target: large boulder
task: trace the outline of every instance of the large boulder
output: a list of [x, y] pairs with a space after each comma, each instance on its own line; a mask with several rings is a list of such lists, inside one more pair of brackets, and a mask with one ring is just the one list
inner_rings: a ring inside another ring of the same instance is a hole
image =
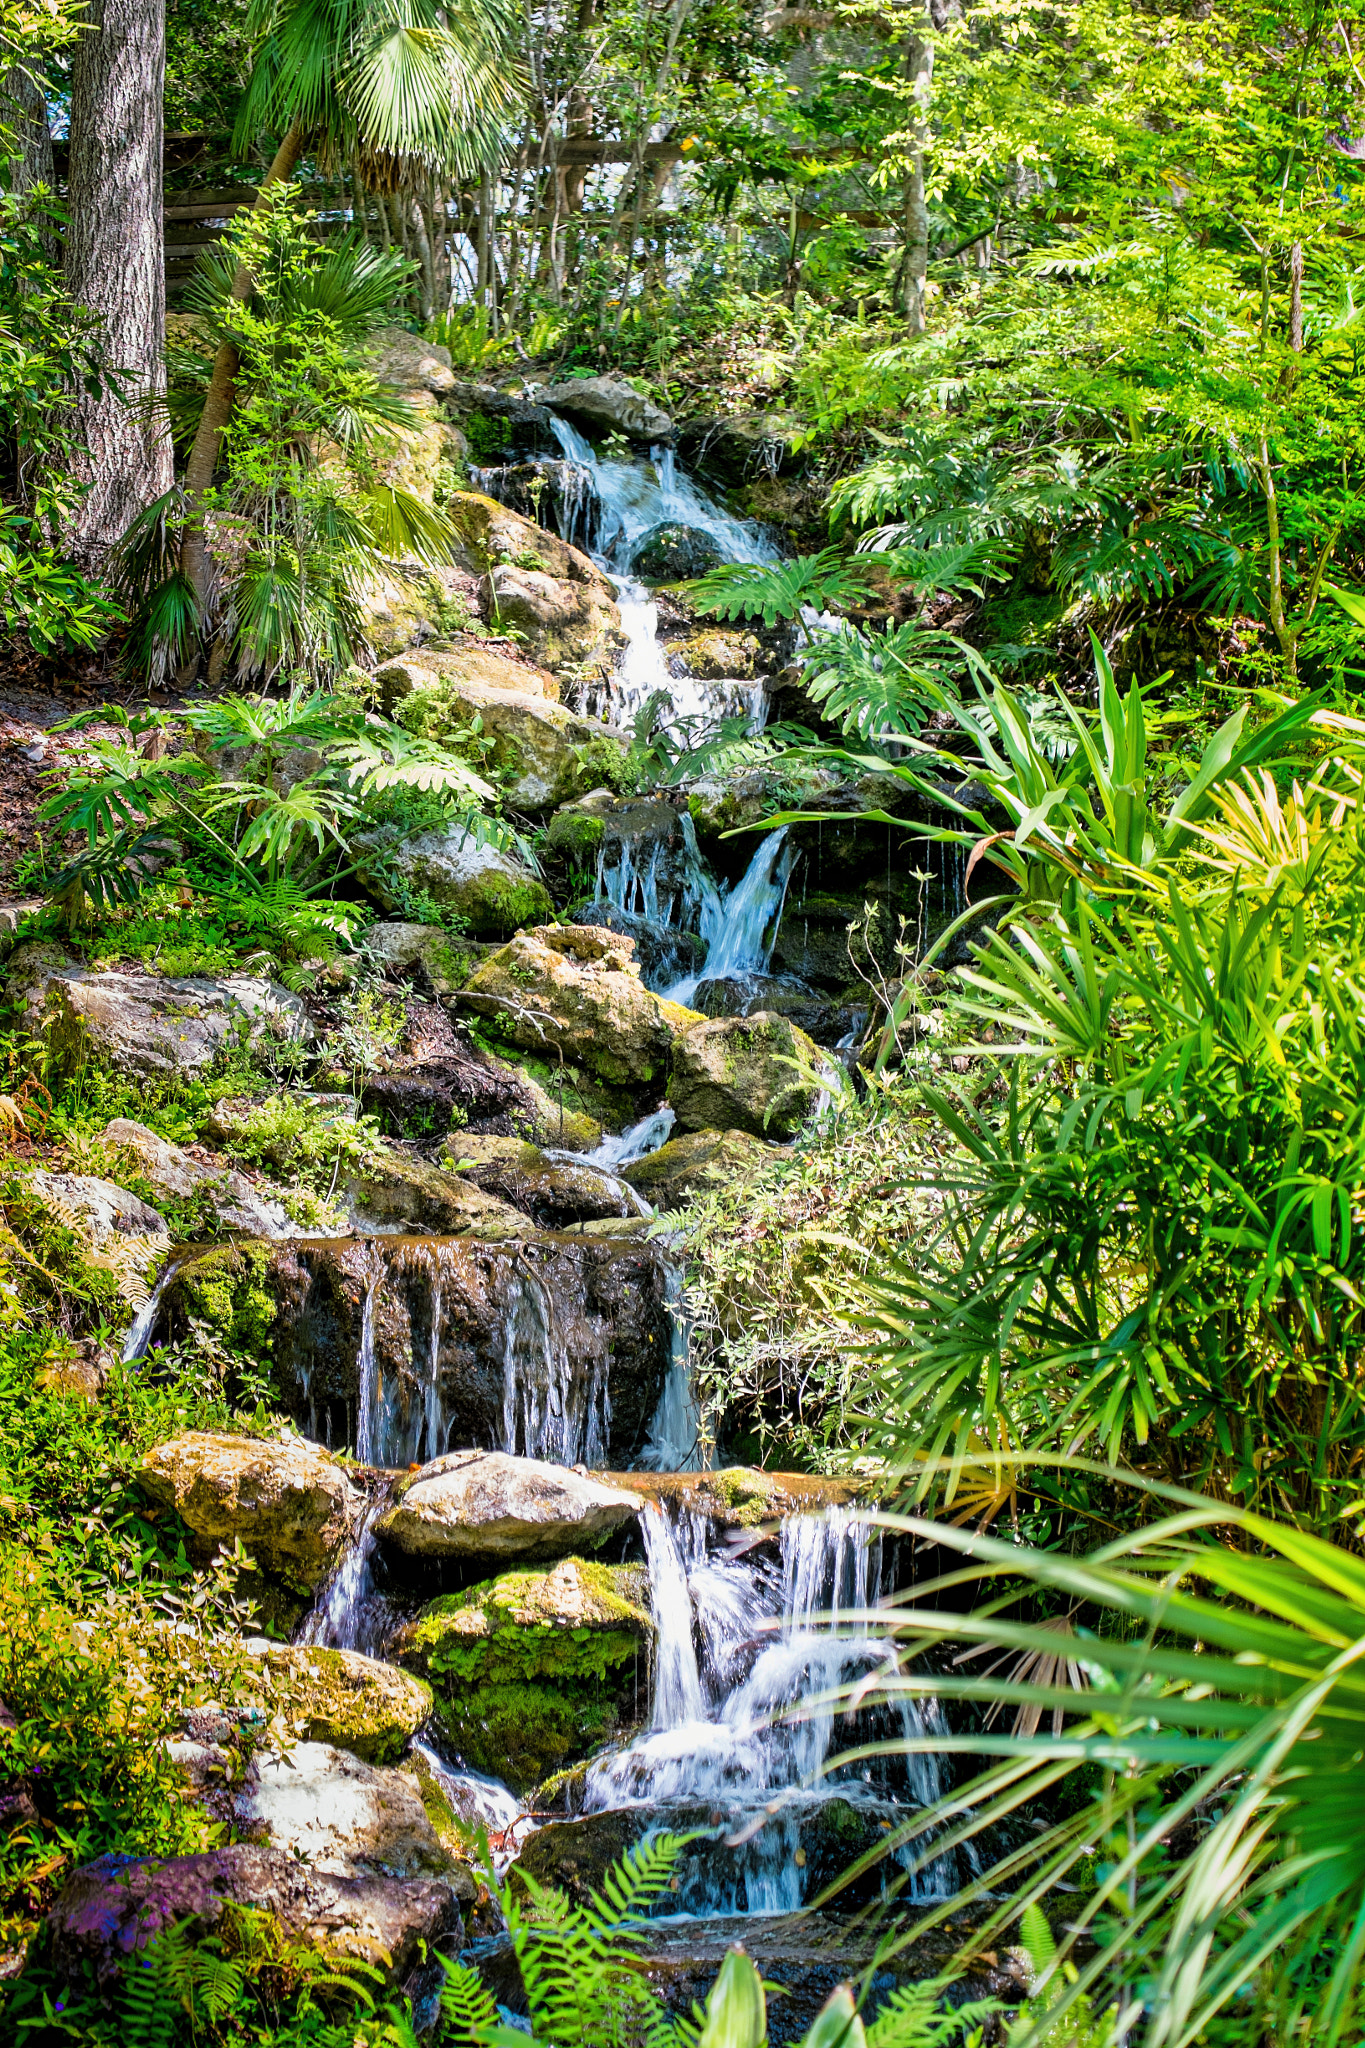
[[658, 1079], [666, 1067], [675, 1040], [698, 1021], [696, 1014], [647, 990], [635, 963], [633, 940], [597, 927], [551, 927], [523, 932], [481, 965], [460, 994], [459, 1003], [478, 1015], [495, 1019], [513, 1043], [543, 1055], [560, 1056], [582, 1065], [607, 1083], [637, 1085]]
[[131, 1273], [145, 1282], [171, 1247], [171, 1237], [161, 1213], [129, 1191], [100, 1177], [39, 1171], [28, 1178], [27, 1189], [54, 1221], [74, 1232], [97, 1262], [104, 1260], [118, 1273]]
[[394, 921], [372, 925], [364, 935], [364, 950], [385, 975], [391, 977], [417, 975], [437, 998], [452, 994], [463, 984], [477, 955], [464, 948], [445, 928], [406, 921]]
[[69, 1879], [46, 1922], [45, 1962], [58, 1983], [81, 1985], [88, 1968], [106, 1994], [113, 1989], [132, 1958], [160, 1935], [182, 1925], [197, 1939], [213, 1934], [230, 1909], [247, 1908], [270, 1915], [286, 1938], [315, 1948], [326, 1958], [361, 1961], [376, 1969], [381, 1980], [423, 2005], [443, 1980], [437, 1950], [455, 1955], [463, 1944], [463, 1928], [454, 1886], [441, 1876], [407, 1881], [369, 1874], [340, 1875], [312, 1869], [285, 1851], [261, 1844], [240, 1842], [196, 1855], [163, 1860], [110, 1854], [80, 1868]]
[[411, 1148], [383, 1143], [347, 1177], [342, 1191], [353, 1230], [366, 1232], [385, 1231], [404, 1226], [418, 1233], [454, 1236], [471, 1234], [490, 1241], [525, 1235], [526, 1220], [522, 1212], [460, 1175], [435, 1166]]
[[314, 1744], [328, 1744], [370, 1764], [394, 1763], [432, 1713], [431, 1689], [421, 1680], [393, 1665], [353, 1650], [272, 1643], [264, 1651], [272, 1684], [285, 1700], [285, 1713], [292, 1734]]
[[815, 1107], [823, 1086], [820, 1078], [826, 1057], [806, 1034], [785, 1017], [760, 1011], [751, 1016], [707, 1019], [679, 1035], [674, 1043], [668, 1093], [681, 1132], [709, 1129], [746, 1131], [754, 1136], [783, 1140], [790, 1138]]
[[471, 684], [484, 689], [507, 690], [542, 696], [555, 703], [560, 699], [560, 683], [550, 672], [504, 641], [497, 645], [467, 637], [456, 646], [424, 646], [407, 655], [390, 659], [374, 670], [370, 683], [386, 716], [394, 716], [400, 706], [417, 691], [431, 688], [433, 677], [455, 684]]
[[671, 583], [698, 578], [722, 561], [722, 549], [712, 535], [678, 521], [663, 521], [648, 529], [637, 543], [631, 558], [632, 574], [649, 583]]
[[262, 1440], [220, 1432], [192, 1432], [152, 1448], [141, 1461], [136, 1475], [143, 1492], [161, 1507], [177, 1512], [205, 1553], [240, 1540], [257, 1566], [299, 1591], [313, 1592], [332, 1567], [364, 1498], [341, 1466], [319, 1445], [294, 1436]]
[[343, 1873], [360, 1870], [407, 1878], [442, 1874], [451, 1860], [435, 1834], [414, 1780], [402, 1770], [372, 1766], [325, 1742], [306, 1741], [258, 1759], [253, 1773], [234, 1799], [238, 1822], [317, 1871]]
[[520, 1210], [542, 1228], [554, 1230], [609, 1218], [639, 1217], [646, 1213], [644, 1202], [623, 1185], [623, 1180], [580, 1159], [548, 1156], [537, 1147], [511, 1137], [455, 1134], [448, 1143], [446, 1164], [485, 1193]]
[[399, 910], [407, 897], [420, 893], [463, 920], [475, 938], [506, 937], [519, 928], [553, 914], [553, 902], [544, 885], [517, 856], [480, 842], [461, 825], [454, 824], [407, 837], [385, 831], [356, 842], [353, 850], [361, 856], [356, 878], [385, 910]]
[[638, 1511], [638, 1497], [619, 1486], [609, 1487], [571, 1469], [499, 1452], [459, 1451], [437, 1459], [400, 1483], [393, 1503], [376, 1526], [382, 1541], [415, 1556], [525, 1560], [555, 1558], [595, 1541], [630, 1519]]
[[624, 378], [611, 374], [564, 381], [542, 390], [539, 395], [545, 406], [639, 440], [662, 440], [671, 437], [675, 426], [669, 415], [634, 389]]
[[445, 510], [458, 535], [457, 559], [461, 566], [481, 576], [481, 601], [486, 617], [498, 626], [518, 631], [533, 658], [553, 671], [563, 665], [605, 667], [625, 641], [612, 585], [585, 554], [518, 513], [479, 493], [458, 493], [448, 500]]
[[537, 812], [553, 808], [589, 789], [624, 758], [628, 739], [601, 722], [571, 711], [535, 687], [535, 672], [527, 670], [528, 688], [483, 681], [438, 666], [425, 649], [421, 661], [406, 659], [401, 666], [412, 688], [397, 706], [397, 721], [419, 736], [454, 746], [477, 725], [480, 748], [487, 751], [480, 768], [499, 782], [509, 803], [521, 811]]
[[214, 1247], [179, 1264], [161, 1296], [162, 1324], [173, 1337], [185, 1331], [192, 1315], [215, 1317], [217, 1328], [252, 1328], [258, 1353], [267, 1338], [280, 1404], [316, 1442], [355, 1444], [362, 1413], [368, 1418], [370, 1455], [374, 1463], [399, 1468], [469, 1445], [510, 1449], [567, 1464], [629, 1463], [645, 1445], [667, 1369], [670, 1330], [665, 1262], [653, 1245], [530, 1233], [521, 1218], [519, 1241], [386, 1234], [369, 1240], [310, 1238]]
[[565, 1557], [548, 1572], [517, 1571], [432, 1602], [400, 1638], [399, 1657], [428, 1677], [437, 1693], [439, 1722], [448, 1739], [473, 1767], [502, 1777], [515, 1791], [525, 1791], [567, 1763], [587, 1754], [612, 1732], [638, 1718], [648, 1704], [641, 1651], [653, 1632], [647, 1608], [647, 1576], [642, 1566], [608, 1566]]
[[149, 1187], [157, 1201], [169, 1204], [191, 1204], [198, 1212], [208, 1210], [222, 1229], [258, 1236], [285, 1237], [294, 1230], [286, 1211], [277, 1203], [266, 1199], [244, 1175], [230, 1168], [205, 1165], [186, 1150], [129, 1118], [112, 1119], [103, 1132], [104, 1142], [118, 1154], [123, 1170]]
[[775, 1148], [740, 1130], [704, 1129], [669, 1140], [657, 1150], [622, 1167], [620, 1174], [656, 1208], [671, 1209], [697, 1192], [720, 1185], [730, 1187], [750, 1177], [774, 1157]]
[[46, 1037], [52, 1066], [60, 1073], [72, 1073], [91, 1060], [133, 1078], [153, 1078], [201, 1072], [231, 1043], [254, 1047], [307, 1041], [312, 1031], [302, 999], [275, 983], [247, 975], [231, 975], [218, 980], [196, 977], [171, 978], [118, 971], [93, 972], [70, 964], [49, 969], [26, 993], [31, 1015]]
[[451, 1128], [516, 1136], [528, 1142], [590, 1153], [602, 1141], [602, 1124], [574, 1103], [573, 1093], [561, 1076], [553, 1093], [523, 1067], [490, 1054], [481, 1047], [456, 1043], [449, 1059], [384, 1073], [372, 1072], [365, 1079], [361, 1099], [364, 1112], [382, 1117], [391, 1128], [403, 1129], [411, 1122], [427, 1132], [442, 1132]]

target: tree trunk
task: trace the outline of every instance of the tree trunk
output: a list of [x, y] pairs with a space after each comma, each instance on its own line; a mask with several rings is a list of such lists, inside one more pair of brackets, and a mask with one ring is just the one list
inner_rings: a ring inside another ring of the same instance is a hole
[[934, 65], [934, 45], [925, 35], [911, 37], [906, 56], [906, 76], [912, 87], [913, 105], [909, 160], [904, 187], [904, 248], [902, 278], [902, 300], [906, 323], [912, 334], [923, 333], [926, 324], [925, 289], [927, 280], [929, 231], [925, 191], [925, 156], [928, 143], [928, 103]]
[[[181, 570], [194, 591], [202, 615], [207, 613], [211, 573], [203, 526], [203, 499], [212, 484], [223, 433], [233, 410], [239, 354], [235, 344], [225, 339], [216, 352], [210, 385], [184, 475], [185, 523], [182, 540]], [[303, 130], [296, 119], [284, 137], [253, 205], [258, 206], [271, 187], [290, 178], [303, 146]], [[252, 279], [245, 265], [238, 265], [231, 292], [232, 301], [244, 304], [252, 288]]]
[[1296, 240], [1291, 247], [1290, 258], [1291, 297], [1290, 310], [1290, 349], [1297, 354], [1303, 351], [1303, 314], [1302, 293], [1303, 271], [1303, 252], [1302, 243]]
[[65, 275], [71, 297], [101, 315], [105, 360], [119, 374], [119, 388], [80, 393], [72, 422], [72, 467], [78, 479], [88, 485], [65, 541], [73, 554], [96, 567], [138, 513], [170, 488], [173, 478], [171, 442], [163, 414], [165, 309], [162, 174], [164, 39], [163, 0], [90, 0], [88, 30], [78, 40], [73, 58]]
[[[36, 185], [43, 185], [50, 195], [54, 188], [53, 149], [44, 95], [21, 61], [15, 61], [6, 74], [0, 76], [0, 126], [11, 129], [14, 135], [14, 152], [9, 159], [11, 191], [17, 195], [29, 192]], [[0, 52], [1, 61], [13, 52]]]

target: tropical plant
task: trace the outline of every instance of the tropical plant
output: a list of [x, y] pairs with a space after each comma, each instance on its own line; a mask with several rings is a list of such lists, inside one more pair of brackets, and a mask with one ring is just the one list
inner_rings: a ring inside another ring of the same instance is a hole
[[[1294, 1527], [1150, 1481], [1129, 1480], [1141, 1504], [1169, 1511], [1083, 1556], [1030, 1548], [959, 1527], [893, 1516], [887, 1525], [965, 1556], [964, 1566], [895, 1597], [893, 1629], [900, 1653], [896, 1693], [1000, 1707], [1052, 1708], [1066, 1718], [1061, 1735], [1022, 1735], [986, 1728], [924, 1738], [937, 1749], [996, 1762], [899, 1830], [894, 1846], [915, 1865], [969, 1841], [986, 1850], [978, 1878], [915, 1925], [914, 1938], [972, 1906], [975, 1931], [958, 1964], [998, 1942], [1021, 1913], [1040, 1982], [1009, 2038], [1019, 2048], [1094, 2038], [1095, 2001], [1112, 2001], [1121, 2030], [1156, 2048], [1183, 2048], [1205, 2038], [1220, 2012], [1237, 2015], [1237, 2040], [1357, 2040], [1365, 1930], [1365, 1849], [1346, 1820], [1365, 1733], [1365, 1566], [1355, 1554]], [[1024, 1675], [964, 1678], [942, 1670], [944, 1647], [958, 1642], [1034, 1655], [1057, 1641], [1028, 1611], [1041, 1601], [1086, 1617], [1077, 1634], [1088, 1690]], [[1040, 1941], [1040, 1908], [1061, 1886], [1069, 1889], [1063, 1930]], [[1043, 1812], [1053, 1818], [1021, 1833], [1016, 1820]]]
[[[305, 686], [283, 699], [227, 697], [187, 706], [173, 718], [152, 708], [132, 715], [122, 706], [105, 706], [69, 720], [65, 730], [105, 721], [123, 726], [127, 742], [90, 742], [93, 766], [79, 769], [44, 803], [41, 814], [60, 836], [82, 834], [87, 844], [48, 883], [49, 893], [78, 921], [87, 897], [100, 904], [134, 901], [158, 863], [190, 857], [197, 889], [261, 899], [281, 920], [298, 919], [308, 898], [330, 891], [345, 871], [347, 832], [361, 821], [365, 800], [397, 786], [438, 794], [475, 841], [505, 837], [504, 829], [482, 815], [479, 806], [494, 793], [461, 759], [372, 713]], [[307, 748], [322, 757], [320, 766], [296, 779], [279, 776], [278, 757], [289, 748]], [[177, 723], [200, 735], [203, 752], [162, 752]], [[247, 776], [221, 778], [222, 757], [239, 749]], [[344, 934], [355, 914], [336, 904], [323, 913]]]
[[874, 565], [859, 566], [833, 547], [772, 565], [733, 563], [718, 565], [688, 587], [699, 613], [728, 620], [757, 617], [766, 625], [798, 619], [806, 609], [817, 610], [864, 601], [872, 587], [869, 571]]

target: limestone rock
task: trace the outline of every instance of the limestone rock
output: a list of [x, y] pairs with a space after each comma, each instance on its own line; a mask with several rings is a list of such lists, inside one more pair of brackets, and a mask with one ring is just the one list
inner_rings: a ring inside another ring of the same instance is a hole
[[588, 582], [556, 577], [545, 570], [516, 563], [498, 565], [489, 572], [484, 589], [487, 616], [501, 629], [521, 634], [537, 659], [553, 669], [607, 665], [624, 642], [616, 600]]
[[89, 1058], [131, 1077], [150, 1077], [199, 1072], [213, 1061], [225, 1045], [240, 1038], [248, 1044], [306, 1042], [312, 1032], [302, 1000], [276, 983], [239, 974], [216, 980], [196, 977], [172, 978], [115, 971], [94, 972], [70, 967], [47, 973], [39, 999], [41, 1022], [56, 1070], [70, 1073]]
[[372, 355], [371, 370], [376, 379], [406, 394], [420, 392], [440, 396], [452, 393], [456, 383], [449, 350], [397, 326], [387, 326], [374, 331], [368, 340]]
[[417, 1788], [408, 1773], [392, 1768], [376, 1768], [325, 1742], [309, 1741], [295, 1744], [286, 1753], [258, 1759], [254, 1780], [247, 1783], [233, 1801], [240, 1824], [261, 1830], [272, 1847], [304, 1860], [315, 1870], [340, 1874], [360, 1869], [402, 1879], [444, 1873], [449, 1861], [428, 1819]]
[[774, 1148], [758, 1141], [745, 1131], [708, 1129], [689, 1133], [669, 1141], [654, 1152], [621, 1168], [621, 1175], [657, 1209], [671, 1209], [694, 1193], [719, 1184], [731, 1185], [750, 1176], [774, 1156]]
[[333, 1957], [358, 1959], [376, 1966], [384, 1980], [421, 2004], [443, 1980], [435, 1952], [458, 1953], [464, 1931], [453, 1886], [442, 1878], [402, 1881], [374, 1875], [338, 1875], [309, 1868], [281, 1850], [259, 1844], [239, 1843], [199, 1854], [165, 1860], [108, 1854], [71, 1875], [47, 1921], [47, 1961], [58, 1982], [81, 1983], [87, 1965], [104, 1991], [112, 1990], [130, 1958], [167, 1929], [188, 1922], [195, 1937], [213, 1933], [228, 1907], [243, 1906], [269, 1913], [289, 1936]]
[[582, 866], [591, 867], [602, 844], [605, 830], [605, 817], [615, 808], [616, 798], [611, 788], [602, 787], [588, 792], [583, 796], [561, 806], [552, 816], [546, 829], [546, 845], [565, 858]]
[[878, 1483], [874, 1476], [836, 1477], [731, 1466], [708, 1472], [653, 1472], [607, 1473], [600, 1475], [603, 1484], [628, 1487], [645, 1499], [713, 1521], [719, 1527], [756, 1529], [793, 1514], [817, 1514], [828, 1508], [878, 1498]]
[[143, 1491], [162, 1508], [174, 1509], [207, 1552], [240, 1539], [258, 1567], [302, 1590], [313, 1591], [329, 1571], [348, 1533], [362, 1498], [340, 1465], [319, 1445], [297, 1438], [262, 1440], [220, 1432], [192, 1432], [152, 1448], [139, 1464], [137, 1476]]
[[675, 1040], [697, 1022], [696, 1014], [647, 990], [635, 965], [633, 940], [596, 927], [547, 927], [522, 933], [481, 965], [459, 996], [460, 1004], [480, 1015], [500, 1018], [514, 1043], [541, 1054], [561, 1054], [612, 1084], [644, 1084], [662, 1074]]
[[400, 1485], [394, 1504], [376, 1525], [380, 1539], [411, 1555], [533, 1559], [559, 1556], [603, 1535], [635, 1514], [639, 1499], [629, 1491], [604, 1485], [569, 1468], [496, 1452], [458, 1451], [435, 1460]]
[[389, 977], [417, 973], [437, 998], [453, 994], [462, 986], [478, 955], [465, 948], [443, 927], [396, 921], [372, 925], [364, 935], [363, 948]]
[[483, 771], [498, 779], [510, 804], [525, 811], [542, 811], [571, 799], [601, 779], [604, 768], [623, 760], [628, 738], [600, 722], [570, 711], [537, 686], [538, 671], [526, 670], [526, 687], [481, 680], [475, 675], [404, 663], [405, 673], [414, 685], [397, 707], [398, 722], [419, 736], [451, 744], [477, 720], [490, 752]]
[[271, 1643], [265, 1656], [276, 1690], [284, 1695], [284, 1710], [291, 1732], [314, 1744], [328, 1744], [370, 1764], [394, 1763], [433, 1710], [431, 1690], [423, 1681], [391, 1664], [353, 1650]]
[[443, 680], [494, 689], [513, 690], [559, 702], [560, 684], [548, 670], [503, 647], [468, 639], [456, 647], [423, 646], [411, 654], [388, 660], [374, 671], [371, 681], [386, 715], [393, 716], [399, 706], [416, 693], [438, 688]]
[[490, 1241], [525, 1235], [527, 1221], [521, 1212], [460, 1176], [436, 1166], [409, 1149], [383, 1142], [375, 1152], [346, 1178], [343, 1193], [353, 1230], [367, 1232], [405, 1226], [422, 1233], [456, 1236], [468, 1233]]
[[357, 880], [385, 910], [398, 910], [406, 893], [424, 893], [445, 910], [462, 917], [475, 937], [506, 937], [519, 928], [553, 914], [553, 902], [544, 885], [520, 859], [491, 845], [481, 844], [459, 824], [404, 838], [385, 832], [353, 841], [353, 852], [359, 856]]
[[283, 1237], [293, 1234], [294, 1227], [281, 1205], [264, 1198], [245, 1176], [231, 1169], [215, 1169], [198, 1161], [187, 1151], [131, 1119], [112, 1119], [103, 1132], [105, 1142], [116, 1149], [132, 1175], [150, 1185], [158, 1198], [181, 1201], [198, 1198], [210, 1206], [224, 1229], [265, 1237]]
[[[764, 646], [757, 633], [739, 626], [711, 627], [676, 638], [669, 634], [666, 640], [666, 650], [672, 671], [707, 680], [750, 680], [781, 665]], [[717, 778], [717, 787], [729, 787], [735, 778]], [[779, 807], [775, 798], [771, 808]]]
[[501, 1775], [514, 1790], [524, 1790], [595, 1747], [615, 1729], [636, 1718], [647, 1703], [640, 1650], [653, 1628], [646, 1608], [647, 1576], [642, 1566], [606, 1566], [567, 1556], [547, 1572], [517, 1571], [432, 1602], [400, 1637], [400, 1657], [428, 1675], [438, 1695], [438, 1718], [447, 1737], [473, 1767]]
[[40, 1171], [32, 1175], [26, 1186], [56, 1221], [75, 1230], [96, 1257], [110, 1248], [117, 1262], [147, 1280], [171, 1246], [171, 1236], [159, 1212], [130, 1192], [99, 1177]]
[[41, 898], [32, 898], [0, 903], [0, 961], [10, 955], [19, 942], [19, 934], [27, 917], [45, 908]]
[[650, 528], [642, 535], [631, 558], [631, 573], [649, 583], [673, 583], [698, 578], [722, 561], [722, 551], [713, 537], [704, 531], [677, 521], [664, 521]]
[[814, 1108], [821, 1089], [819, 1075], [825, 1058], [811, 1039], [786, 1017], [759, 1011], [751, 1016], [710, 1019], [695, 1025], [675, 1041], [668, 1094], [681, 1131], [736, 1130], [780, 1140], [790, 1138]]
[[460, 1045], [449, 1061], [381, 1074], [372, 1072], [365, 1080], [361, 1103], [366, 1113], [384, 1116], [401, 1128], [412, 1118], [421, 1118], [424, 1128], [440, 1132], [455, 1124], [518, 1136], [524, 1141], [585, 1152], [593, 1151], [602, 1139], [602, 1124], [575, 1106], [568, 1094], [552, 1093], [521, 1066], [489, 1054], [481, 1047]]
[[610, 374], [563, 382], [546, 388], [539, 394], [544, 404], [553, 409], [641, 440], [661, 440], [671, 437], [675, 426], [669, 415], [639, 393], [621, 377]]
[[488, 1194], [524, 1212], [541, 1228], [553, 1230], [609, 1218], [640, 1218], [646, 1206], [617, 1177], [579, 1159], [550, 1157], [537, 1147], [511, 1137], [455, 1133], [447, 1144], [445, 1164]]

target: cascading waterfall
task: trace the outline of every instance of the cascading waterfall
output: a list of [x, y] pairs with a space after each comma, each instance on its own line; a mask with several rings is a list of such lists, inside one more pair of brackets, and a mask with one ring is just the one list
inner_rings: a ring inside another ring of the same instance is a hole
[[[790, 1911], [802, 1904], [801, 1818], [823, 1799], [866, 1800], [879, 1796], [869, 1773], [833, 1763], [837, 1689], [867, 1674], [894, 1670], [894, 1652], [869, 1617], [879, 1575], [879, 1541], [862, 1518], [845, 1509], [787, 1519], [781, 1533], [781, 1567], [720, 1555], [710, 1545], [705, 1517], [685, 1511], [675, 1519], [653, 1506], [641, 1514], [657, 1636], [654, 1716], [651, 1730], [625, 1750], [590, 1767], [582, 1799], [588, 1812], [627, 1804], [703, 1808], [724, 1818], [737, 1855], [721, 1890], [686, 1899], [691, 1911]], [[922, 1754], [908, 1760], [909, 1795], [915, 1805], [927, 1805], [940, 1794], [936, 1761]], [[918, 1873], [908, 1897], [942, 1896], [955, 1880], [948, 1869]], [[931, 1722], [915, 1705], [902, 1704], [898, 1720], [906, 1737], [923, 1736]]]
[[142, 1358], [147, 1349], [158, 1319], [163, 1296], [183, 1261], [173, 1257], [168, 1259], [157, 1279], [147, 1301], [137, 1314], [126, 1336], [121, 1354], [121, 1363], [130, 1364]]
[[649, 464], [600, 457], [585, 436], [561, 417], [552, 416], [550, 426], [567, 462], [589, 475], [598, 502], [597, 529], [586, 544], [591, 557], [614, 584], [627, 646], [615, 674], [588, 692], [583, 709], [615, 725], [628, 725], [653, 696], [661, 692], [672, 707], [666, 723], [697, 721], [710, 726], [722, 717], [745, 716], [752, 731], [761, 730], [766, 718], [766, 696], [761, 683], [734, 681], [709, 682], [671, 675], [658, 635], [658, 607], [646, 586], [629, 574], [634, 554], [645, 533], [658, 524], [675, 521], [708, 534], [726, 561], [772, 562], [779, 557], [757, 526], [724, 513], [691, 479], [679, 475], [673, 450], [653, 449]]
[[379, 1464], [383, 1438], [382, 1419], [378, 1412], [381, 1392], [375, 1352], [374, 1333], [375, 1303], [382, 1271], [381, 1265], [375, 1261], [369, 1280], [363, 1310], [357, 1369], [358, 1385], [358, 1407], [355, 1444], [356, 1459], [365, 1464]]
[[388, 1604], [375, 1588], [373, 1573], [376, 1524], [391, 1499], [391, 1486], [385, 1483], [373, 1492], [336, 1567], [317, 1593], [314, 1604], [297, 1633], [297, 1642], [322, 1648], [349, 1649], [376, 1656], [381, 1653], [392, 1619]]
[[566, 1465], [603, 1465], [611, 1422], [611, 1406], [605, 1364], [576, 1380], [565, 1345], [558, 1331], [551, 1296], [528, 1262], [521, 1260], [504, 1313], [504, 1451]]
[[668, 1274], [670, 1325], [670, 1357], [659, 1401], [650, 1429], [647, 1443], [638, 1460], [639, 1469], [675, 1473], [709, 1468], [708, 1447], [703, 1438], [703, 1421], [696, 1399], [691, 1370], [691, 1326], [682, 1297], [682, 1272], [670, 1267]]
[[576, 1155], [592, 1165], [607, 1171], [632, 1163], [658, 1150], [668, 1139], [677, 1116], [671, 1106], [665, 1105], [658, 1110], [643, 1118], [616, 1136], [606, 1136], [593, 1151], [585, 1155]]
[[763, 837], [746, 871], [732, 891], [703, 907], [699, 932], [709, 948], [700, 972], [682, 978], [664, 992], [671, 1000], [688, 1004], [704, 981], [737, 979], [747, 974], [763, 974], [768, 970], [792, 871], [793, 852], [784, 827]]
[[689, 930], [704, 929], [704, 920], [722, 915], [722, 895], [698, 847], [693, 819], [685, 810], [678, 814], [678, 827], [683, 844], [681, 854], [656, 837], [642, 861], [637, 858], [634, 843], [625, 839], [604, 845], [598, 856], [596, 875], [596, 899], [627, 915], [642, 916], [657, 924]]

